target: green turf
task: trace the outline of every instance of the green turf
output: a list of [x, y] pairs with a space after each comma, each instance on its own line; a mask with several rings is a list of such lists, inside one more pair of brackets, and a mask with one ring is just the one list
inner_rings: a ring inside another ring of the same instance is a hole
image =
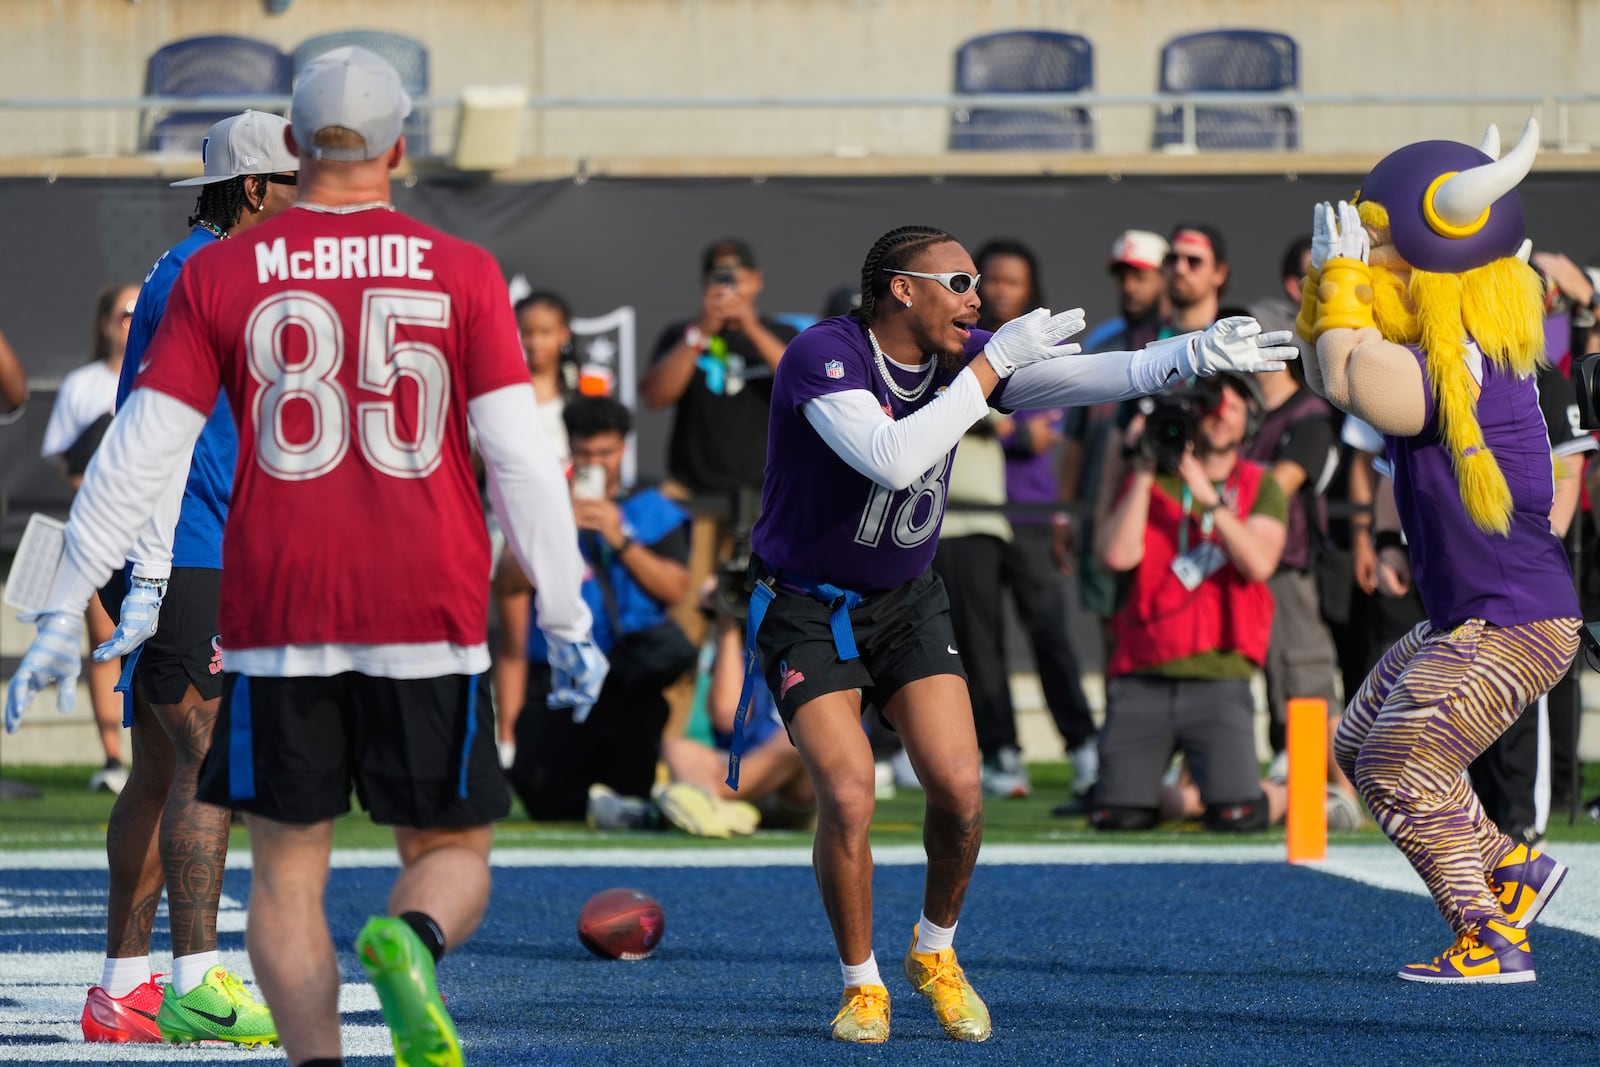
[[[43, 792], [40, 798], [0, 800], [0, 850], [60, 848], [102, 850], [113, 796], [86, 791], [93, 766], [52, 766], [8, 767], [5, 777], [37, 787]], [[1051, 843], [1093, 841], [1100, 844], [1180, 840], [1282, 840], [1281, 829], [1241, 838], [1222, 838], [1204, 833], [1197, 825], [1174, 826], [1143, 833], [1108, 835], [1089, 831], [1082, 817], [1061, 818], [1050, 815], [1050, 809], [1068, 796], [1071, 771], [1065, 762], [1029, 765], [1035, 793], [1027, 799], [990, 800], [986, 807], [986, 843]], [[707, 842], [675, 832], [593, 832], [577, 823], [536, 823], [526, 819], [519, 806], [497, 828], [498, 847], [533, 847], [670, 848], [703, 845]], [[922, 793], [903, 789], [894, 799], [877, 802], [873, 838], [880, 843], [918, 843], [921, 839]], [[392, 845], [390, 832], [357, 813], [341, 819], [336, 828], [336, 845], [349, 848], [380, 848]], [[1564, 811], [1552, 820], [1549, 836], [1553, 841], [1600, 841], [1600, 826], [1581, 816], [1578, 825], [1569, 828]], [[753, 837], [726, 842], [728, 847], [807, 845], [810, 833], [795, 831], [762, 831]], [[1331, 835], [1334, 841], [1382, 843], [1383, 839], [1370, 824], [1364, 831]], [[1600, 794], [1600, 764], [1585, 765], [1584, 799]], [[233, 847], [244, 850], [249, 844], [242, 828], [235, 827]]]

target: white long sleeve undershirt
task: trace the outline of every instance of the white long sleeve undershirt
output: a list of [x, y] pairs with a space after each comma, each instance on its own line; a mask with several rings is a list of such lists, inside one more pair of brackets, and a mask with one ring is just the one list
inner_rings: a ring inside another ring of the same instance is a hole
[[[845, 390], [812, 398], [801, 407], [805, 417], [831, 449], [854, 470], [885, 488], [903, 490], [956, 446], [963, 434], [988, 411], [988, 403], [973, 371], [965, 368], [938, 398], [898, 421], [885, 415], [877, 397], [866, 389]], [[1157, 392], [1171, 382], [1193, 374], [1191, 333], [1155, 343], [1142, 351], [1065, 355], [1020, 367], [1004, 382], [1003, 403], [1011, 410], [1075, 406], [1120, 400]]]
[[534, 584], [539, 627], [555, 640], [577, 641], [589, 638], [593, 618], [580, 592], [584, 572], [567, 484], [552, 441], [538, 428], [540, 420], [532, 387], [521, 383], [478, 396], [469, 403], [469, 416], [486, 466], [491, 501], [512, 553]]

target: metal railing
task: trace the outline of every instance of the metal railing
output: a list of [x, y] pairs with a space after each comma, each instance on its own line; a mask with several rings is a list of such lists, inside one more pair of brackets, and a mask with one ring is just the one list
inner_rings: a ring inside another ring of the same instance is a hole
[[[1067, 108], [1086, 110], [1099, 125], [1101, 112], [1121, 112], [1092, 151], [1201, 152], [1197, 116], [1202, 108], [1290, 109], [1297, 119], [1296, 152], [1377, 151], [1391, 146], [1396, 138], [1369, 131], [1370, 122], [1356, 114], [1341, 125], [1330, 116], [1353, 110], [1514, 109], [1520, 114], [1555, 115], [1545, 141], [1553, 148], [1588, 147], [1576, 134], [1573, 109], [1600, 102], [1600, 93], [1371, 93], [1240, 92], [1104, 94], [1086, 93], [889, 94], [885, 95], [531, 96], [526, 100], [522, 142], [525, 153], [557, 156], [664, 154], [694, 155], [702, 149], [669, 132], [660, 114], [722, 111], [755, 118], [767, 126], [786, 113], [796, 126], [805, 126], [805, 136], [785, 140], [780, 129], [775, 139], [792, 150], [748, 153], [749, 138], [724, 138], [722, 154], [898, 154], [879, 146], [896, 140], [887, 136], [869, 145], [825, 144], [827, 130], [800, 116], [820, 112], [919, 116], [915, 140], [921, 152], [943, 152], [951, 114], [977, 108], [1044, 113]], [[102, 148], [123, 155], [141, 154], [150, 116], [250, 108], [287, 112], [291, 98], [280, 95], [220, 95], [199, 97], [0, 97], [0, 119], [44, 112], [139, 114], [137, 131], [118, 130]], [[574, 112], [587, 114], [639, 112], [654, 117], [633, 124], [636, 136], [609, 134], [615, 145], [573, 138], [570, 133], [537, 126], [561, 114]], [[449, 145], [454, 138], [436, 135], [451, 124], [462, 100], [456, 95], [431, 95], [414, 101], [417, 110], [431, 113], [436, 121], [435, 144]], [[1157, 110], [1177, 109], [1176, 137], [1152, 137]], [[0, 155], [71, 154], [30, 151], [26, 145], [0, 143]], [[871, 141], [871, 127], [851, 131], [851, 135]], [[660, 145], [661, 153], [636, 151]]]

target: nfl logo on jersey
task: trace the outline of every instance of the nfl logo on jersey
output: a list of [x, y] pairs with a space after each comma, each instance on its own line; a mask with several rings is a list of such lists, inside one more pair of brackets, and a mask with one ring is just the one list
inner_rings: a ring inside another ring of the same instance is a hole
[[831, 379], [841, 379], [844, 374], [844, 370], [842, 362], [838, 360], [830, 360], [826, 362], [824, 367], [827, 377]]

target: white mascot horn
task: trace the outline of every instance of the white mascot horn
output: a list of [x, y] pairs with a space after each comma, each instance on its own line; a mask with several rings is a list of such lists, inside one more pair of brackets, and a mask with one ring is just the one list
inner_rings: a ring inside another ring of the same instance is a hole
[[[1481, 217], [1494, 201], [1517, 187], [1530, 170], [1538, 149], [1538, 125], [1536, 119], [1530, 119], [1517, 143], [1505, 156], [1461, 172], [1446, 180], [1433, 195], [1433, 207], [1438, 216], [1451, 225], [1468, 226]], [[1485, 152], [1493, 158], [1495, 153], [1487, 151], [1487, 147], [1498, 147], [1498, 134], [1492, 125], [1484, 140]]]

